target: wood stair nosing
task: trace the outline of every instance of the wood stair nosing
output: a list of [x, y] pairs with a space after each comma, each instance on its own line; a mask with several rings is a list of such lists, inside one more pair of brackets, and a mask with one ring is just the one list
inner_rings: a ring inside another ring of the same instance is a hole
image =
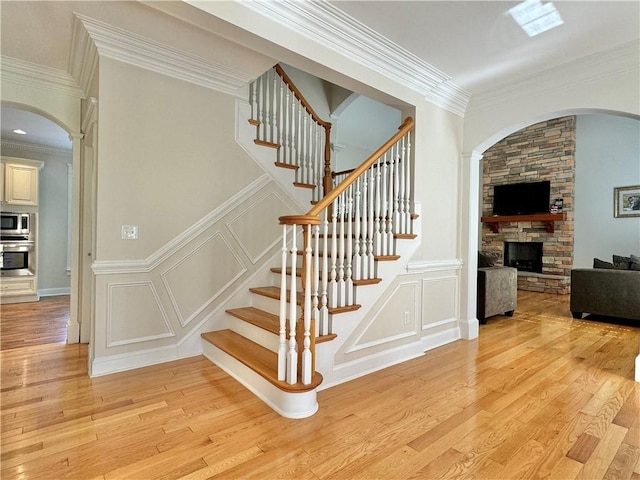
[[266, 141], [257, 139], [253, 141], [256, 145], [276, 149], [280, 149], [281, 145], [279, 144]]
[[397, 260], [401, 258], [400, 255], [375, 255], [374, 258], [375, 261], [393, 261]]
[[296, 187], [308, 189], [312, 190], [316, 188], [316, 185], [299, 182], [293, 182], [293, 185]]
[[416, 234], [402, 233], [395, 233], [394, 236], [394, 238], [399, 239], [413, 239], [417, 238], [418, 235]]
[[204, 340], [210, 343], [252, 370], [281, 390], [292, 393], [300, 393], [314, 390], [322, 381], [322, 376], [319, 372], [314, 372], [311, 384], [305, 385], [298, 383], [292, 385], [277, 379], [277, 354], [253, 342], [230, 330], [221, 330], [212, 332], [202, 333], [201, 336]]
[[279, 162], [274, 162], [274, 164], [276, 167], [288, 169], [293, 170], [298, 170], [299, 168], [300, 167], [296, 165]]

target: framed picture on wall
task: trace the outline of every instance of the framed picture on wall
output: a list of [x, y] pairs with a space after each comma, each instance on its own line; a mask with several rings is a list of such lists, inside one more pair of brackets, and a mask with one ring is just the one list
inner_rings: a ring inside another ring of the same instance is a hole
[[640, 217], [640, 185], [630, 186], [614, 188], [614, 218], [635, 217]]

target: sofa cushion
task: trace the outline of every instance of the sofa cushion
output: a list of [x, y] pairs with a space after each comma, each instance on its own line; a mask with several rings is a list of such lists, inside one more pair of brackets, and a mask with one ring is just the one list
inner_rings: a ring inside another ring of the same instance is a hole
[[630, 270], [633, 270], [640, 271], [640, 257], [637, 256], [632, 254], [630, 257], [631, 262], [630, 263]]
[[612, 263], [601, 260], [597, 258], [594, 258], [593, 263], [593, 268], [606, 269], [614, 269], [616, 268]]
[[613, 265], [614, 265], [616, 269], [627, 270], [629, 270], [631, 265], [631, 259], [630, 257], [626, 257], [614, 254], [612, 260], [613, 258]]
[[491, 267], [495, 266], [498, 258], [497, 254], [493, 254], [484, 252], [478, 252], [478, 268], [484, 268]]

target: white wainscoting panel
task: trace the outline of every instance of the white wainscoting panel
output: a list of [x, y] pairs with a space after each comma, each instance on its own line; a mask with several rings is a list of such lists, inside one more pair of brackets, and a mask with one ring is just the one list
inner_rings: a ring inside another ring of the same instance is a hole
[[282, 234], [282, 228], [278, 222], [278, 218], [289, 213], [295, 213], [289, 206], [275, 191], [265, 189], [255, 196], [237, 214], [226, 223], [228, 228], [240, 247], [253, 264], [257, 263], [267, 252], [279, 242]]
[[161, 303], [153, 281], [131, 282], [108, 283], [107, 325], [107, 346], [111, 347], [160, 339], [175, 336], [166, 313]]
[[[247, 270], [245, 266], [221, 232], [217, 231], [194, 247], [190, 252], [161, 274], [162, 279], [180, 322], [183, 327], [193, 320]], [[197, 283], [192, 280], [198, 278]]]
[[432, 278], [423, 278], [422, 299], [423, 307], [422, 323], [421, 327], [423, 331], [432, 329], [446, 325], [453, 326], [457, 322], [458, 316], [458, 276], [440, 276]]

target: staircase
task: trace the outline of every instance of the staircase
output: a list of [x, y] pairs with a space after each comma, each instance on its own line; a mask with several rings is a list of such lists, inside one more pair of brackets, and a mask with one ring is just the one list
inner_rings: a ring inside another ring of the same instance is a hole
[[293, 418], [305, 418], [318, 410], [316, 392], [323, 379], [316, 369], [316, 362], [326, 364], [328, 359], [318, 357], [318, 345], [335, 340], [341, 316], [359, 311], [358, 292], [383, 281], [378, 275], [381, 263], [399, 260], [398, 242], [416, 239], [411, 227], [416, 216], [412, 210], [410, 152], [413, 121], [409, 117], [394, 135], [356, 169], [336, 173], [331, 170], [330, 147], [330, 124], [319, 118], [280, 66], [276, 66], [252, 83], [250, 90], [251, 117], [247, 120], [256, 130], [255, 144], [275, 150], [277, 157], [274, 167], [291, 172], [293, 186], [308, 192], [311, 206], [307, 214], [279, 217], [283, 230], [280, 263], [271, 268], [272, 284], [250, 288], [251, 302], [249, 306], [227, 310], [230, 329], [202, 333], [204, 354], [282, 415]]

